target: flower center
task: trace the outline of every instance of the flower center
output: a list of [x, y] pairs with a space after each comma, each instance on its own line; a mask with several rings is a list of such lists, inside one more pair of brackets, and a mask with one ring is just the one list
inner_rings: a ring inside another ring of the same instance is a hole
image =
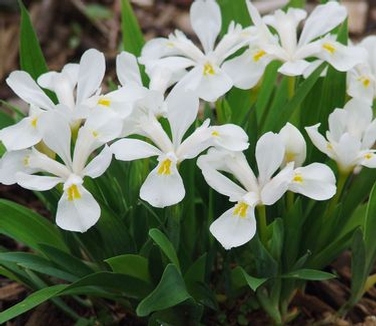
[[204, 76], [212, 75], [216, 74], [215, 73], [213, 66], [210, 63], [206, 63], [204, 66], [203, 71]]
[[322, 46], [324, 50], [326, 50], [328, 52], [332, 55], [336, 52], [336, 49], [334, 45], [330, 43], [324, 43]]
[[257, 62], [265, 55], [266, 55], [266, 52], [263, 50], [259, 50], [253, 55], [253, 59], [256, 63]]
[[159, 167], [157, 171], [158, 174], [163, 175], [170, 175], [171, 173], [171, 165], [172, 161], [169, 159], [165, 159], [165, 160], [161, 162]]
[[362, 76], [358, 78], [358, 82], [359, 80], [363, 85], [366, 88], [368, 88], [370, 84], [370, 79], [365, 76]]
[[72, 201], [76, 199], [80, 199], [81, 197], [81, 195], [76, 184], [72, 184], [72, 185], [68, 187], [66, 191], [67, 191], [67, 196], [69, 201]]
[[242, 218], [244, 218], [246, 217], [247, 209], [250, 206], [243, 202], [239, 202], [235, 207], [233, 214], [233, 215], [237, 215]]

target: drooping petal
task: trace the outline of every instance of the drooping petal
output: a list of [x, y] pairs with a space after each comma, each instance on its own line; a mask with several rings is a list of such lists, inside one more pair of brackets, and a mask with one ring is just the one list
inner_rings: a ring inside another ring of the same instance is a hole
[[112, 153], [109, 147], [110, 146], [105, 145], [105, 146], [101, 152], [91, 160], [87, 166], [86, 166], [82, 172], [83, 175], [88, 176], [92, 178], [96, 178], [100, 176], [106, 171], [110, 164], [112, 159]]
[[65, 230], [79, 232], [86, 232], [91, 227], [96, 224], [100, 217], [101, 211], [99, 205], [91, 193], [86, 190], [81, 184], [65, 184], [64, 188], [64, 192], [58, 203], [56, 218], [56, 224], [61, 228]]
[[336, 193], [335, 178], [334, 174], [329, 167], [323, 164], [319, 163], [313, 163], [304, 167], [300, 167], [294, 170], [294, 176], [288, 188], [291, 192], [299, 193], [315, 200], [326, 200], [332, 197]]
[[162, 57], [180, 55], [182, 54], [180, 50], [174, 45], [174, 42], [169, 39], [160, 37], [161, 38], [154, 38], [146, 42], [142, 49], [141, 57], [139, 59], [139, 63], [147, 65], [151, 61], [162, 58]]
[[15, 175], [17, 183], [22, 187], [31, 190], [35, 190], [42, 191], [49, 190], [53, 188], [59, 183], [63, 182], [62, 178], [53, 176], [48, 176], [32, 175], [27, 173], [21, 172], [19, 172]]
[[347, 16], [347, 12], [346, 8], [335, 1], [330, 1], [325, 4], [316, 6], [306, 21], [301, 35], [299, 41], [299, 46], [307, 44], [316, 38], [325, 35], [337, 26], [344, 21]]
[[26, 117], [15, 124], [7, 127], [0, 130], [0, 139], [8, 151], [12, 151], [24, 149], [28, 148], [36, 144], [41, 140], [42, 136], [37, 127], [37, 118]]
[[211, 134], [214, 145], [217, 147], [223, 148], [232, 151], [242, 151], [248, 148], [249, 145], [248, 140], [248, 136], [242, 128], [234, 124], [227, 124], [219, 126], [213, 126], [208, 129]]
[[278, 72], [286, 76], [299, 76], [303, 75], [306, 70], [308, 69], [311, 64], [311, 63], [305, 60], [297, 60], [293, 61], [288, 61], [284, 63], [283, 64], [278, 70]]
[[143, 141], [135, 139], [120, 139], [111, 145], [110, 148], [114, 155], [116, 159], [124, 161], [130, 161], [143, 158], [160, 155], [161, 151], [158, 148]]
[[233, 207], [224, 213], [210, 225], [210, 231], [213, 235], [221, 244], [224, 248], [228, 250], [234, 247], [240, 246], [246, 243], [252, 239], [256, 232], [256, 220], [254, 214], [254, 207], [252, 207], [243, 202], [239, 202]]
[[136, 57], [132, 54], [128, 52], [123, 51], [116, 57], [116, 73], [121, 85], [124, 86], [128, 84], [134, 84], [142, 86], [141, 77]]
[[267, 182], [282, 164], [285, 152], [285, 147], [280, 136], [271, 132], [268, 132], [261, 136], [256, 145], [255, 155], [259, 172], [259, 184], [263, 185]]
[[199, 39], [203, 47], [205, 53], [208, 53], [213, 50], [215, 41], [220, 31], [221, 27], [221, 14], [219, 6], [214, 0], [197, 0], [192, 3], [190, 10], [190, 18], [192, 27]]
[[17, 182], [15, 176], [17, 172], [23, 171], [32, 173], [34, 171], [29, 166], [29, 157], [32, 150], [26, 149], [24, 150], [7, 152], [1, 157], [0, 162], [0, 183], [7, 185], [15, 184]]
[[209, 186], [218, 192], [224, 195], [228, 196], [230, 201], [238, 201], [248, 192], [242, 188], [227, 177], [215, 169], [211, 164], [212, 157], [206, 155], [202, 155], [197, 159], [197, 164], [201, 170], [206, 181]]
[[364, 99], [367, 103], [372, 104], [374, 97], [375, 97], [376, 81], [370, 70], [369, 66], [364, 64], [360, 64], [348, 71], [347, 76], [347, 94], [354, 98], [359, 98]]
[[45, 110], [54, 108], [54, 103], [50, 99], [37, 84], [31, 77], [29, 74], [23, 71], [13, 71], [6, 80], [6, 81], [10, 88], [23, 100], [27, 103], [31, 104]]
[[184, 136], [188, 129], [193, 123], [196, 120], [199, 107], [199, 100], [197, 96], [191, 91], [186, 91], [181, 88], [174, 87], [166, 99], [167, 109], [167, 116], [170, 126], [172, 134], [172, 138], [173, 142], [176, 146], [180, 145]]
[[285, 146], [284, 165], [288, 163], [293, 161], [295, 167], [301, 166], [305, 160], [306, 156], [306, 144], [304, 138], [298, 129], [294, 125], [287, 123], [281, 130], [279, 133]]
[[325, 139], [325, 137], [321, 135], [318, 131], [318, 129], [320, 125], [320, 123], [309, 127], [305, 127], [305, 129], [309, 137], [314, 145], [322, 152], [332, 158], [333, 156], [331, 151], [331, 147], [332, 147], [329, 142]]
[[89, 49], [81, 57], [79, 70], [77, 90], [77, 98], [76, 103], [79, 104], [94, 94], [99, 88], [103, 79], [105, 71], [105, 58], [103, 54], [97, 50], [93, 49]]
[[368, 151], [362, 151], [359, 156], [360, 156], [358, 165], [359, 164], [366, 167], [371, 168], [376, 168], [376, 159], [375, 150], [370, 150]]
[[260, 49], [253, 50], [249, 49], [242, 54], [236, 57], [225, 62], [224, 63], [221, 68], [232, 80], [235, 86], [241, 89], [250, 89], [254, 87], [259, 81], [263, 75], [266, 67], [271, 61], [272, 57], [270, 56], [264, 51]]
[[140, 198], [146, 201], [151, 205], [155, 207], [161, 208], [179, 203], [185, 197], [185, 190], [183, 181], [177, 169], [176, 163], [176, 159], [170, 155], [164, 155], [158, 158], [159, 162], [157, 167], [150, 172], [140, 189]]

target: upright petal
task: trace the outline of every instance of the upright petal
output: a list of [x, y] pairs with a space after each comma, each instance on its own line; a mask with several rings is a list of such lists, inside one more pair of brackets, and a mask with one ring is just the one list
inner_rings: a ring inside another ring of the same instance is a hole
[[299, 46], [306, 44], [318, 37], [326, 34], [337, 26], [344, 21], [347, 16], [346, 8], [335, 1], [330, 1], [323, 5], [316, 6], [306, 21], [301, 35], [299, 41]]
[[99, 205], [91, 193], [86, 190], [81, 184], [64, 184], [64, 192], [58, 203], [56, 218], [56, 224], [61, 228], [65, 230], [79, 232], [85, 232], [97, 222], [100, 217], [101, 211]]
[[269, 181], [272, 176], [282, 164], [285, 152], [284, 145], [280, 136], [271, 132], [269, 132], [261, 136], [256, 145], [256, 149], [255, 154], [258, 168], [259, 172], [259, 181], [260, 185], [264, 185], [265, 183]]
[[185, 91], [184, 89], [175, 87], [170, 93], [166, 99], [167, 109], [167, 117], [169, 121], [171, 129], [173, 142], [176, 146], [180, 145], [184, 136], [188, 129], [193, 123], [196, 120], [199, 107], [199, 100], [197, 96], [191, 91]]
[[215, 41], [220, 31], [221, 27], [221, 14], [219, 6], [214, 0], [195, 0], [191, 6], [190, 11], [190, 18], [192, 27], [199, 39], [203, 47], [205, 53], [208, 53], [213, 50]]
[[117, 55], [116, 62], [116, 70], [117, 76], [122, 86], [124, 86], [130, 83], [142, 86], [141, 77], [136, 57], [132, 54], [124, 51]]
[[157, 167], [150, 172], [140, 190], [140, 197], [153, 206], [161, 208], [179, 203], [185, 197], [185, 190], [183, 181], [177, 169], [176, 160], [172, 155], [164, 155], [158, 158], [159, 162]]
[[29, 74], [23, 71], [13, 71], [6, 80], [6, 81], [10, 88], [23, 100], [27, 103], [31, 104], [38, 107], [46, 110], [54, 108], [54, 103], [50, 99], [37, 84], [31, 77]]
[[305, 160], [306, 156], [306, 144], [304, 138], [300, 132], [296, 127], [289, 123], [287, 123], [281, 130], [279, 133], [285, 146], [284, 165], [285, 165], [289, 162], [295, 162], [294, 167], [301, 166]]
[[105, 72], [105, 58], [103, 54], [97, 50], [93, 49], [88, 49], [82, 56], [80, 62], [78, 81], [77, 90], [77, 99], [76, 104], [79, 104], [94, 94], [99, 88], [103, 79]]
[[82, 172], [83, 176], [88, 176], [92, 178], [96, 178], [100, 176], [106, 171], [110, 164], [112, 159], [112, 153], [110, 149], [107, 145], [105, 145], [102, 151], [91, 160], [86, 166]]

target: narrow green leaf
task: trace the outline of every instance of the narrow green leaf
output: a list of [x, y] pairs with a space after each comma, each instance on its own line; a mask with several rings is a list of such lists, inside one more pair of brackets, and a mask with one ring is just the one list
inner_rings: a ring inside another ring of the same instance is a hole
[[241, 275], [248, 286], [254, 291], [255, 291], [262, 285], [267, 281], [267, 278], [257, 278], [249, 275], [242, 267], [238, 266], [233, 271], [234, 275]]
[[168, 238], [158, 229], [152, 229], [149, 231], [149, 235], [160, 248], [163, 252], [174, 265], [180, 270], [180, 266], [178, 258], [175, 250], [172, 244]]
[[67, 247], [63, 241], [60, 233], [55, 225], [54, 225], [44, 217], [43, 217], [29, 209], [8, 200], [0, 199], [0, 232], [36, 250], [40, 244], [45, 244], [56, 247], [62, 251], [68, 251]]
[[136, 310], [137, 315], [143, 317], [148, 315], [153, 312], [169, 308], [174, 306], [192, 297], [187, 292], [184, 281], [178, 269], [173, 264], [169, 264], [166, 268], [159, 283], [152, 293], [149, 294], [145, 299], [141, 301]]
[[127, 255], [122, 255], [110, 258], [105, 260], [110, 266], [113, 272], [119, 273], [131, 276], [142, 280], [146, 282], [151, 283], [151, 279], [148, 264], [148, 260], [144, 257], [139, 255], [129, 254], [125, 254]]
[[15, 305], [8, 309], [0, 313], [0, 325], [11, 319], [29, 310], [50, 299], [56, 296], [60, 292], [66, 288], [67, 288], [67, 285], [59, 284], [61, 285], [57, 285], [42, 289], [31, 294], [24, 300]]
[[330, 273], [312, 269], [301, 269], [289, 273], [282, 276], [284, 278], [294, 278], [298, 279], [307, 280], [318, 281], [331, 279], [336, 277], [335, 275]]
[[142, 47], [144, 44], [144, 40], [142, 32], [135, 16], [131, 5], [129, 0], [121, 0], [121, 12], [122, 20], [121, 27], [122, 25], [123, 48], [124, 50], [132, 53], [136, 56], [140, 56]]
[[364, 225], [364, 234], [366, 254], [366, 259], [369, 270], [368, 269], [367, 274], [371, 272], [371, 269], [376, 259], [376, 243], [375, 239], [376, 221], [376, 182], [373, 187], [369, 196], [366, 213], [366, 217]]
[[19, 0], [19, 4], [21, 11], [21, 19], [20, 42], [20, 63], [21, 69], [27, 72], [36, 80], [43, 73], [47, 72], [48, 68], [41, 49], [35, 32], [31, 22], [29, 14], [21, 0]]

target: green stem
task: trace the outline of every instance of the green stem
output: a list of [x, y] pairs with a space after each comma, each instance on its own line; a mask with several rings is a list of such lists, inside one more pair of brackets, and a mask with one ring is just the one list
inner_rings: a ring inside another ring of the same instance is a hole
[[286, 197], [287, 211], [289, 212], [292, 208], [294, 204], [294, 193], [292, 191], [288, 191], [286, 196], [288, 197]]
[[180, 206], [181, 205], [177, 204], [166, 208], [167, 222], [167, 230], [168, 236], [176, 251], [178, 251], [180, 243], [180, 216], [181, 218], [180, 210]]
[[290, 100], [294, 97], [295, 93], [296, 79], [297, 78], [293, 76], [289, 76], [288, 79], [288, 99]]
[[328, 216], [331, 216], [341, 197], [349, 174], [348, 172], [342, 172], [340, 171], [337, 182], [337, 190], [335, 195], [331, 200], [329, 204], [327, 212], [328, 212]]
[[264, 205], [260, 205], [258, 206], [257, 207], [258, 215], [257, 224], [257, 228], [261, 243], [265, 246], [263, 247], [267, 247], [268, 236], [267, 231], [267, 225], [266, 214], [266, 210]]

